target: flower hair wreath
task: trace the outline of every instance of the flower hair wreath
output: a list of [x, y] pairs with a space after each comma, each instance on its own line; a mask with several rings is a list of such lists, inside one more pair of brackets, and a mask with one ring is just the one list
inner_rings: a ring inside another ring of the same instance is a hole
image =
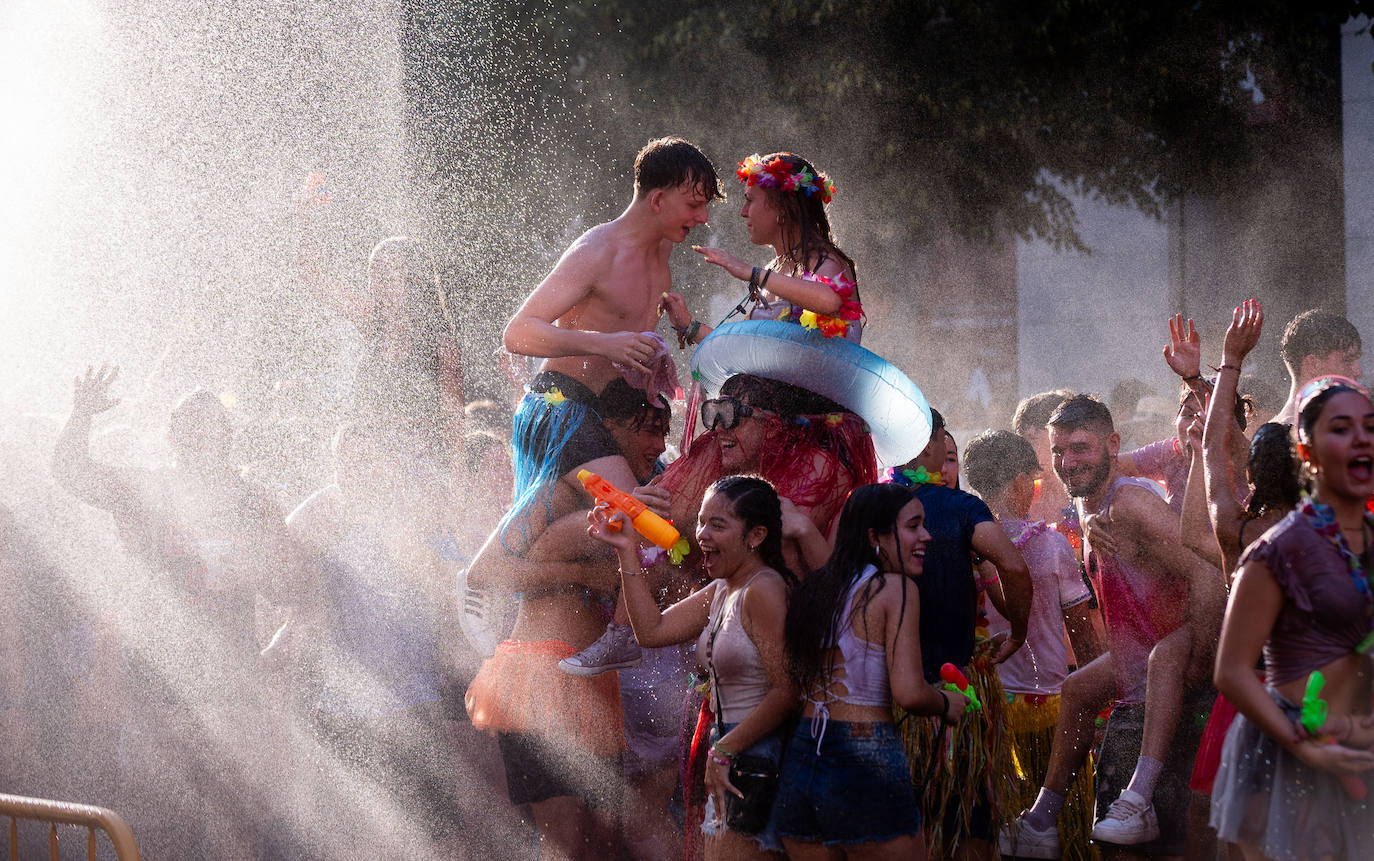
[[823, 204], [829, 204], [836, 191], [834, 184], [822, 173], [812, 173], [811, 169], [803, 164], [795, 173], [784, 158], [776, 157], [765, 164], [761, 156], [756, 153], [741, 161], [736, 172], [739, 179], [747, 185], [783, 191], [803, 193], [808, 196], [819, 194]]

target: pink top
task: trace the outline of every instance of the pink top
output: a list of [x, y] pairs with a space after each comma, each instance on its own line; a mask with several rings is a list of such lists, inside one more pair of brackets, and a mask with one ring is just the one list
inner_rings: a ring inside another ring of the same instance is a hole
[[882, 576], [875, 566], [869, 565], [856, 580], [848, 593], [837, 638], [832, 631], [831, 644], [840, 650], [841, 661], [832, 668], [821, 689], [806, 693], [806, 699], [815, 706], [812, 719], [812, 733], [817, 738], [816, 751], [818, 757], [829, 718], [828, 704], [838, 702], [861, 706], [888, 707], [892, 704], [885, 645], [867, 641], [855, 634], [853, 628], [856, 621], [855, 610], [855, 598], [876, 577]]
[[[1086, 548], [1090, 574], [1099, 595], [1107, 631], [1107, 644], [1112, 655], [1116, 678], [1116, 705], [1134, 705], [1144, 702], [1149, 653], [1157, 643], [1180, 626], [1185, 619], [1188, 594], [1186, 581], [1147, 573], [1116, 557], [1095, 551], [1089, 544]], [[1149, 478], [1119, 477], [1112, 485], [1098, 513], [1105, 513], [1117, 493], [1124, 487], [1133, 486], [1157, 492]]]
[[1358, 592], [1344, 558], [1329, 539], [1318, 533], [1298, 511], [1294, 511], [1252, 543], [1241, 558], [1241, 565], [1253, 559], [1265, 563], [1282, 591], [1285, 599], [1264, 648], [1267, 681], [1272, 684], [1282, 684], [1300, 678], [1352, 652], [1370, 630], [1366, 599]]
[[[749, 311], [748, 318], [752, 320], [777, 320], [800, 325], [802, 313], [807, 310], [765, 290], [763, 290], [757, 303]], [[851, 322], [843, 337], [857, 344], [861, 342], [864, 321], [862, 317]], [[809, 272], [804, 272], [800, 277], [807, 280], [820, 281], [821, 277]]]
[[[1134, 451], [1132, 455], [1139, 476], [1163, 483], [1166, 492], [1165, 499], [1177, 514], [1181, 512], [1190, 466], [1190, 457], [1180, 441], [1174, 437], [1146, 445]], [[1244, 475], [1240, 475], [1235, 479], [1233, 491], [1239, 504], [1243, 507], [1248, 503], [1251, 491]]]
[[[1063, 615], [1064, 610], [1089, 599], [1092, 595], [1083, 579], [1071, 544], [1062, 534], [1047, 527], [1043, 521], [1007, 519], [1001, 521], [1002, 528], [1020, 551], [1029, 569], [1034, 589], [1025, 645], [997, 668], [1003, 688], [1010, 693], [1050, 695], [1059, 693], [1067, 671], [1067, 653]], [[1010, 623], [990, 604], [986, 609], [991, 633], [1010, 630]]]

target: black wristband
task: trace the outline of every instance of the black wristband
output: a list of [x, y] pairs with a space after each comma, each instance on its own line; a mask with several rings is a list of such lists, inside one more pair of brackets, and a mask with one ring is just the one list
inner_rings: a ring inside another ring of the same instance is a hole
[[758, 267], [753, 267], [748, 284], [749, 294], [751, 300], [757, 301], [759, 297], [759, 281], [762, 270]]
[[950, 702], [946, 693], [942, 690], [936, 690], [942, 698], [944, 705], [941, 714], [941, 718], [949, 718]]
[[759, 289], [761, 290], [765, 288], [769, 278], [771, 274], [771, 270], [765, 268], [763, 271], [762, 278], [759, 284]]

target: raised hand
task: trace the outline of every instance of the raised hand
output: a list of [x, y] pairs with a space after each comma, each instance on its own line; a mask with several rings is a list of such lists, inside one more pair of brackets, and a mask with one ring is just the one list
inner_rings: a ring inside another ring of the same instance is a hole
[[623, 512], [610, 510], [606, 503], [599, 503], [588, 511], [587, 517], [588, 523], [587, 532], [589, 536], [605, 543], [618, 551], [626, 551], [633, 552], [638, 540], [638, 535], [629, 519]]
[[1223, 364], [1230, 364], [1239, 367], [1245, 357], [1256, 345], [1262, 332], [1263, 313], [1260, 301], [1253, 299], [1249, 299], [1235, 309], [1232, 321], [1225, 334], [1223, 344]]
[[1186, 320], [1179, 314], [1169, 320], [1170, 342], [1164, 349], [1164, 358], [1169, 367], [1180, 377], [1186, 380], [1200, 375], [1200, 357], [1201, 353], [1200, 338], [1190, 317]]
[[110, 397], [109, 390], [118, 376], [119, 370], [118, 366], [102, 365], [98, 371], [93, 370], [92, 366], [87, 367], [84, 377], [79, 376], [74, 379], [74, 413], [90, 417], [110, 409], [119, 403], [119, 399]]
[[754, 268], [740, 259], [721, 249], [711, 247], [693, 246], [693, 250], [705, 257], [707, 261], [723, 268], [738, 280], [749, 281]]

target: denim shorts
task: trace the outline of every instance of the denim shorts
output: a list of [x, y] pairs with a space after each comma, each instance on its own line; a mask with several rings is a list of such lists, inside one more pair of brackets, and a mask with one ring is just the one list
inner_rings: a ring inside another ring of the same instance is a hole
[[[783, 743], [784, 729], [780, 727], [741, 753], [768, 758], [775, 762], [780, 762], [783, 755]], [[747, 835], [753, 838], [763, 850], [781, 851], [782, 847], [777, 828], [777, 805], [775, 801], [772, 813], [765, 828], [757, 834]], [[703, 833], [710, 836], [715, 836], [728, 829], [723, 819], [717, 819], [712, 796], [708, 792], [706, 800], [704, 817], [701, 828]], [[727, 723], [722, 726], [718, 725], [712, 729], [710, 740], [713, 744], [735, 727], [738, 723]]]
[[921, 817], [907, 757], [894, 724], [885, 722], [852, 722], [830, 721], [822, 727], [819, 750], [812, 720], [803, 717], [784, 756], [775, 816], [781, 836], [830, 846], [884, 841], [919, 833]]

